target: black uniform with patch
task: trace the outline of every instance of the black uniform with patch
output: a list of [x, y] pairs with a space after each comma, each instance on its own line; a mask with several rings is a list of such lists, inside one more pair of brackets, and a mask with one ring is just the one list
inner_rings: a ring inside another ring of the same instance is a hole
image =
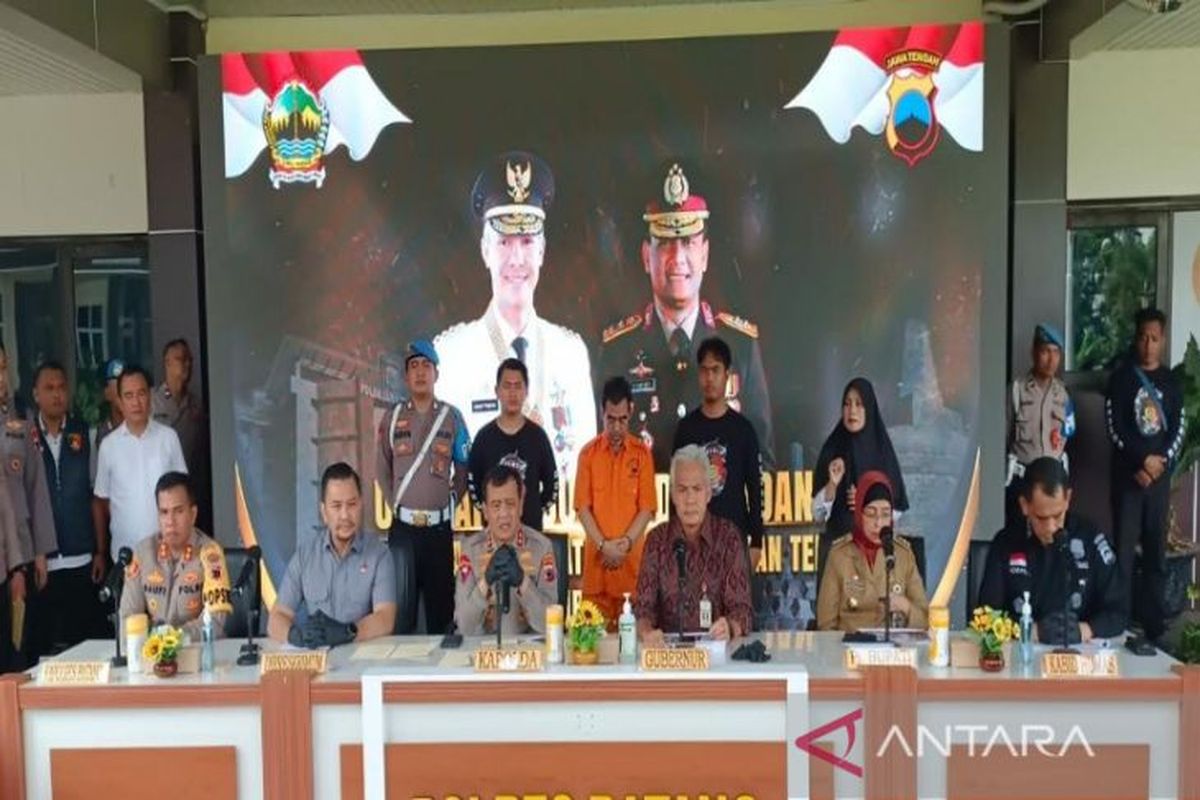
[[1096, 637], [1113, 637], [1123, 632], [1126, 626], [1125, 602], [1114, 551], [1106, 535], [1084, 518], [1068, 514], [1065, 525], [1066, 539], [1065, 552], [1055, 544], [1044, 546], [1023, 522], [1005, 528], [996, 535], [989, 550], [978, 603], [1007, 611], [1019, 619], [1023, 602], [1023, 591], [1030, 590], [1035, 622], [1042, 626], [1052, 617], [1067, 614], [1069, 623], [1087, 622]]

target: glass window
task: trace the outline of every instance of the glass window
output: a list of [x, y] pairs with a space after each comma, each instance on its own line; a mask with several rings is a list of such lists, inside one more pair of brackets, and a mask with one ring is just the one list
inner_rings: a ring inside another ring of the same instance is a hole
[[1118, 224], [1114, 225], [1085, 225], [1072, 228], [1069, 233], [1069, 264], [1067, 276], [1067, 338], [1066, 369], [1076, 371], [1107, 370], [1132, 343], [1134, 314], [1141, 308], [1155, 304], [1158, 292], [1159, 230], [1155, 224]]
[[59, 295], [58, 274], [59, 254], [56, 245], [0, 243], [0, 339], [7, 353], [12, 398], [19, 412], [24, 413], [30, 398], [33, 373], [43, 360], [59, 357], [63, 347], [62, 326], [64, 321], [58, 300]]
[[75, 355], [77, 371], [75, 410], [80, 417], [94, 424], [105, 414], [101, 373], [105, 362], [111, 358], [120, 358], [130, 364], [138, 364], [151, 370], [154, 366], [150, 306], [150, 287], [146, 242], [142, 239], [75, 245], [71, 249], [74, 284]]

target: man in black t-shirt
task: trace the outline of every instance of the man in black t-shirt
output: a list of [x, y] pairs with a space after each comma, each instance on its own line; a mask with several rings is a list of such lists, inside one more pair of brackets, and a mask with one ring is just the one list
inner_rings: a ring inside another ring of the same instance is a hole
[[497, 371], [496, 392], [500, 409], [500, 416], [480, 429], [471, 446], [468, 463], [470, 493], [476, 504], [482, 507], [482, 492], [486, 475], [498, 464], [517, 470], [525, 484], [524, 503], [521, 518], [523, 524], [538, 531], [543, 531], [543, 515], [556, 501], [558, 489], [557, 468], [554, 451], [544, 430], [524, 415], [523, 408], [528, 389], [528, 372], [524, 363], [516, 358], [508, 358], [501, 363]]
[[757, 567], [762, 549], [763, 530], [762, 513], [763, 502], [760, 445], [754, 427], [746, 417], [729, 407], [727, 387], [732, 358], [728, 344], [717, 336], [702, 341], [697, 355], [698, 373], [703, 404], [681, 420], [674, 435], [673, 452], [686, 445], [695, 444], [705, 448], [709, 459], [712, 494], [709, 510], [735, 523], [749, 539], [751, 572]]
[[[1184, 444], [1185, 422], [1180, 386], [1168, 367], [1161, 363], [1166, 317], [1159, 309], [1142, 309], [1135, 318], [1135, 343], [1129, 359], [1111, 373], [1107, 394], [1106, 411], [1107, 429], [1114, 448], [1111, 488], [1117, 557], [1125, 597], [1131, 604], [1132, 618], [1140, 618], [1147, 638], [1155, 640], [1165, 631], [1164, 597], [1166, 574], [1165, 554], [1170, 497], [1170, 477]], [[1140, 543], [1144, 581], [1138, 597], [1132, 595], [1135, 550]]]

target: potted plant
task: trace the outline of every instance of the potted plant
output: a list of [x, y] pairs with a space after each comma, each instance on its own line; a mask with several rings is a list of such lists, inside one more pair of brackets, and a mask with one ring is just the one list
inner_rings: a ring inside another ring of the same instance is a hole
[[1004, 647], [1006, 643], [1019, 639], [1019, 627], [1005, 611], [985, 606], [975, 608], [970, 626], [970, 631], [978, 641], [980, 650], [979, 665], [983, 671], [1000, 672], [1005, 666]]
[[166, 678], [174, 676], [178, 670], [178, 656], [182, 643], [182, 635], [179, 630], [170, 626], [163, 626], [154, 632], [143, 645], [142, 656], [146, 663], [152, 664], [154, 674], [159, 677]]
[[598, 663], [599, 655], [597, 648], [600, 639], [604, 637], [606, 622], [600, 609], [592, 601], [582, 600], [577, 606], [570, 620], [568, 636], [572, 664], [593, 665]]

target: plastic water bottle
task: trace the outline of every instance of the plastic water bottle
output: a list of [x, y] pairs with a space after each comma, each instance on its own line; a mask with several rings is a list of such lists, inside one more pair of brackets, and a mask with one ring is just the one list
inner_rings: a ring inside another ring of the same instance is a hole
[[631, 607], [630, 593], [626, 592], [624, 596], [623, 609], [618, 621], [620, 659], [621, 663], [635, 663], [637, 658], [636, 623], [636, 619]]
[[1020, 621], [1020, 656], [1022, 665], [1027, 666], [1033, 664], [1033, 614], [1029, 591], [1023, 591], [1023, 603]]
[[200, 673], [210, 673], [214, 671], [215, 651], [212, 614], [206, 603], [202, 615], [202, 645], [200, 663]]

